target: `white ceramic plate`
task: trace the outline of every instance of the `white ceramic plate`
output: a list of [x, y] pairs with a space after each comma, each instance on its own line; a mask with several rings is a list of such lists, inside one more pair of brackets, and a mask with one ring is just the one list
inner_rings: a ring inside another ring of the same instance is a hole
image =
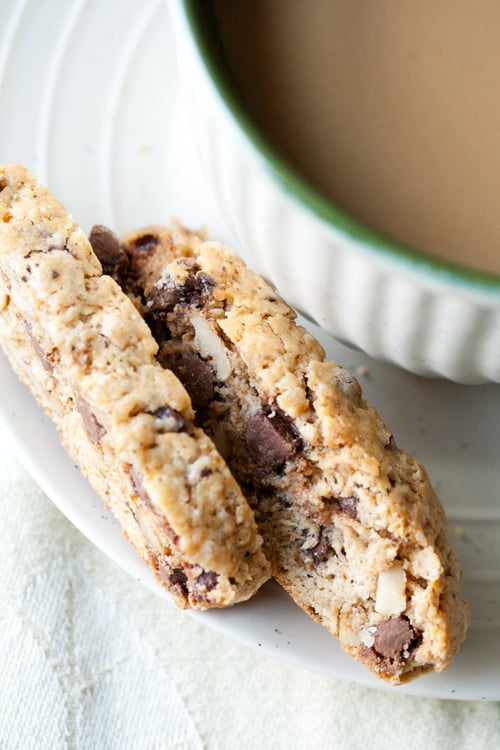
[[[169, 3], [157, 0], [47, 0], [37, 3], [20, 0], [0, 0], [2, 19], [0, 37], [0, 163], [24, 162], [62, 199], [86, 231], [95, 223], [104, 223], [119, 231], [153, 222], [169, 221], [174, 214], [192, 227], [207, 223], [210, 235], [231, 243], [231, 237], [216, 209], [194, 155], [178, 85]], [[426, 465], [448, 511], [451, 533], [465, 569], [465, 590], [472, 607], [472, 625], [466, 643], [453, 665], [442, 675], [427, 676], [396, 690], [400, 693], [462, 699], [500, 699], [500, 421], [500, 386], [465, 387], [435, 380], [423, 380], [342, 347], [320, 333], [320, 339], [334, 359], [358, 372], [367, 397], [390, 422], [399, 444], [415, 454]], [[124, 569], [160, 595], [164, 594], [122, 535], [119, 528], [60, 446], [54, 429], [16, 379], [4, 358], [0, 356], [0, 416], [27, 468], [57, 506], [92, 541]], [[304, 615], [275, 584], [269, 583], [252, 601], [229, 610], [192, 615], [210, 626], [300, 666], [346, 680], [386, 689], [341, 652], [334, 638]]]

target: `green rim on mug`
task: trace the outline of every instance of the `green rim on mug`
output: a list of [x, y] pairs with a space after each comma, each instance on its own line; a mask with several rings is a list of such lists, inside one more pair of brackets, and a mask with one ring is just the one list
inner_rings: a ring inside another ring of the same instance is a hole
[[280, 156], [256, 125], [238, 95], [225, 61], [217, 25], [213, 0], [181, 0], [189, 26], [205, 68], [223, 102], [242, 131], [263, 160], [268, 171], [287, 194], [329, 225], [333, 227], [366, 251], [379, 255], [386, 260], [399, 263], [420, 274], [425, 274], [432, 280], [478, 293], [486, 293], [500, 296], [500, 276], [462, 267], [456, 264], [440, 260], [390, 240], [379, 233], [369, 229], [327, 200], [300, 175], [284, 158]]

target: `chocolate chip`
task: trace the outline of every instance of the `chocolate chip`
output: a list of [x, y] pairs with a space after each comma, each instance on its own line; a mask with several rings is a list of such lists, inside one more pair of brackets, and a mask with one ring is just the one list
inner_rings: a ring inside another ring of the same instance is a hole
[[202, 307], [206, 298], [210, 294], [215, 282], [206, 273], [199, 271], [195, 273], [195, 269], [190, 269], [190, 272], [182, 285], [177, 284], [175, 280], [169, 277], [162, 279], [154, 288], [147, 301], [148, 308], [151, 312], [156, 313], [166, 314], [172, 311], [177, 304]]
[[329, 557], [332, 550], [330, 541], [324, 528], [321, 526], [317, 544], [313, 547], [308, 549], [307, 552], [312, 555], [315, 565], [325, 562]]
[[44, 368], [47, 372], [52, 373], [53, 371], [53, 367], [51, 363], [48, 359], [46, 354], [37, 338], [33, 336], [31, 339], [33, 348], [36, 354], [40, 360]]
[[92, 411], [87, 401], [81, 397], [77, 396], [75, 399], [75, 406], [78, 412], [80, 413], [87, 436], [92, 443], [95, 444], [99, 443], [102, 437], [105, 433], [105, 429], [99, 422]]
[[207, 297], [211, 292], [215, 284], [209, 275], [200, 271], [199, 272], [190, 274], [186, 279], [182, 288], [182, 300], [185, 304], [201, 306], [203, 303], [203, 298]]
[[170, 331], [164, 318], [152, 313], [146, 313], [144, 317], [147, 324], [155, 340], [160, 348], [166, 341], [170, 340], [171, 336]]
[[115, 234], [109, 229], [102, 225], [95, 225], [91, 230], [89, 237], [90, 243], [103, 268], [103, 273], [111, 276], [120, 277], [124, 275], [128, 267], [128, 259], [126, 254], [120, 245], [119, 241]]
[[355, 495], [347, 497], [343, 497], [341, 496], [337, 498], [337, 503], [340, 511], [346, 515], [350, 516], [351, 518], [358, 519], [357, 507], [359, 502], [359, 498]]
[[197, 411], [206, 409], [214, 398], [214, 391], [215, 379], [213, 371], [208, 363], [196, 354], [189, 354], [174, 358], [166, 362], [182, 383], [190, 395], [193, 407]]
[[186, 421], [182, 414], [176, 410], [168, 406], [162, 406], [154, 411], [148, 413], [162, 421], [162, 428], [167, 432], [180, 432], [186, 430]]
[[393, 435], [391, 433], [384, 444], [384, 448], [389, 451], [397, 449], [397, 444], [395, 439]]
[[206, 273], [201, 271], [196, 274], [195, 280], [196, 280], [197, 289], [206, 295], [210, 294], [215, 284], [214, 280]]
[[280, 470], [286, 462], [296, 454], [302, 447], [302, 442], [291, 421], [282, 413], [275, 411], [268, 415], [261, 413], [252, 415], [247, 422], [245, 436], [246, 444], [251, 457], [257, 468], [264, 473], [272, 473]]
[[198, 272], [196, 273], [191, 273], [186, 279], [183, 285], [180, 289], [181, 293], [181, 302], [192, 307], [202, 307], [207, 299], [216, 283], [204, 272]]
[[372, 648], [380, 656], [386, 659], [393, 660], [400, 660], [409, 656], [410, 652], [416, 645], [421, 634], [419, 631], [412, 627], [409, 621], [404, 615], [398, 618], [390, 618], [377, 624], [374, 634], [374, 644]]
[[39, 340], [34, 334], [30, 323], [23, 321], [25, 325], [26, 329], [27, 335], [30, 341], [34, 352], [42, 364], [44, 368], [47, 372], [52, 374], [53, 370], [53, 366]]
[[169, 312], [181, 301], [182, 295], [181, 288], [175, 285], [170, 279], [154, 287], [148, 301], [148, 308], [153, 313], [165, 313]]
[[159, 242], [159, 237], [151, 233], [147, 233], [136, 238], [133, 242], [134, 247], [144, 251], [148, 251], [157, 246]]
[[218, 578], [219, 578], [218, 574], [213, 571], [205, 571], [200, 574], [196, 580], [196, 583], [198, 587], [206, 589], [206, 591], [211, 591], [217, 584]]
[[187, 596], [189, 594], [187, 585], [188, 579], [186, 573], [180, 568], [174, 568], [169, 578], [171, 584], [175, 587], [180, 588], [183, 594]]
[[7, 183], [4, 179], [0, 180], [0, 192], [1, 192], [7, 187]]

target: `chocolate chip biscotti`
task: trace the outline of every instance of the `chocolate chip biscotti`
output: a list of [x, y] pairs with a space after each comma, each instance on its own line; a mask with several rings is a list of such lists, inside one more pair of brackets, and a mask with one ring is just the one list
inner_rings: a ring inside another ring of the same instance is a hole
[[196, 422], [212, 437], [254, 507], [274, 576], [306, 612], [336, 635], [344, 649], [382, 678], [396, 685], [428, 670], [440, 671], [449, 664], [465, 637], [469, 610], [460, 595], [461, 571], [447, 539], [446, 517], [423, 467], [401, 449], [378, 413], [364, 402], [358, 382], [345, 369], [325, 360], [324, 350], [311, 334], [296, 324], [294, 313], [264, 280], [250, 271], [236, 255], [217, 243], [203, 241], [185, 232], [152, 226], [117, 239], [100, 226], [90, 236], [107, 272], [113, 274], [144, 316], [159, 345], [158, 360], [181, 379], [192, 397]]
[[127, 536], [180, 607], [203, 608], [231, 605], [252, 595], [270, 573], [252, 511], [211, 439], [195, 423], [189, 396], [173, 372], [160, 366], [156, 358], [158, 346], [137, 310], [115, 282], [103, 270], [86, 237], [55, 198], [21, 166], [0, 168], [0, 342], [17, 373], [57, 425], [66, 449], [119, 520]]

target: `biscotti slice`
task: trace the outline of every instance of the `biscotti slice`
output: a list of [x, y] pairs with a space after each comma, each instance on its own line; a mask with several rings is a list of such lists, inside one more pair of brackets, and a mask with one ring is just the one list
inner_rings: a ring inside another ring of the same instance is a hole
[[119, 520], [128, 538], [179, 606], [200, 609], [230, 605], [250, 597], [270, 573], [252, 511], [210, 438], [194, 422], [190, 398], [176, 376], [156, 362], [157, 344], [135, 307], [112, 279], [102, 273], [101, 266], [84, 234], [66, 213], [62, 205], [21, 166], [0, 168], [0, 341], [20, 379], [28, 385], [57, 426], [66, 449]]
[[121, 244], [102, 228], [96, 228], [91, 235], [109, 273], [114, 274], [143, 314], [159, 343], [158, 360], [177, 374], [191, 394], [197, 422], [211, 435], [254, 507], [274, 576], [306, 612], [336, 635], [347, 652], [394, 685], [427, 671], [446, 668], [464, 639], [468, 621], [468, 608], [460, 596], [461, 572], [447, 538], [446, 518], [423, 467], [399, 448], [382, 418], [364, 402], [359, 384], [345, 369], [325, 360], [324, 350], [311, 334], [295, 323], [295, 314], [264, 280], [249, 270], [236, 255], [219, 244], [200, 240], [189, 234], [154, 226], [123, 236]]

